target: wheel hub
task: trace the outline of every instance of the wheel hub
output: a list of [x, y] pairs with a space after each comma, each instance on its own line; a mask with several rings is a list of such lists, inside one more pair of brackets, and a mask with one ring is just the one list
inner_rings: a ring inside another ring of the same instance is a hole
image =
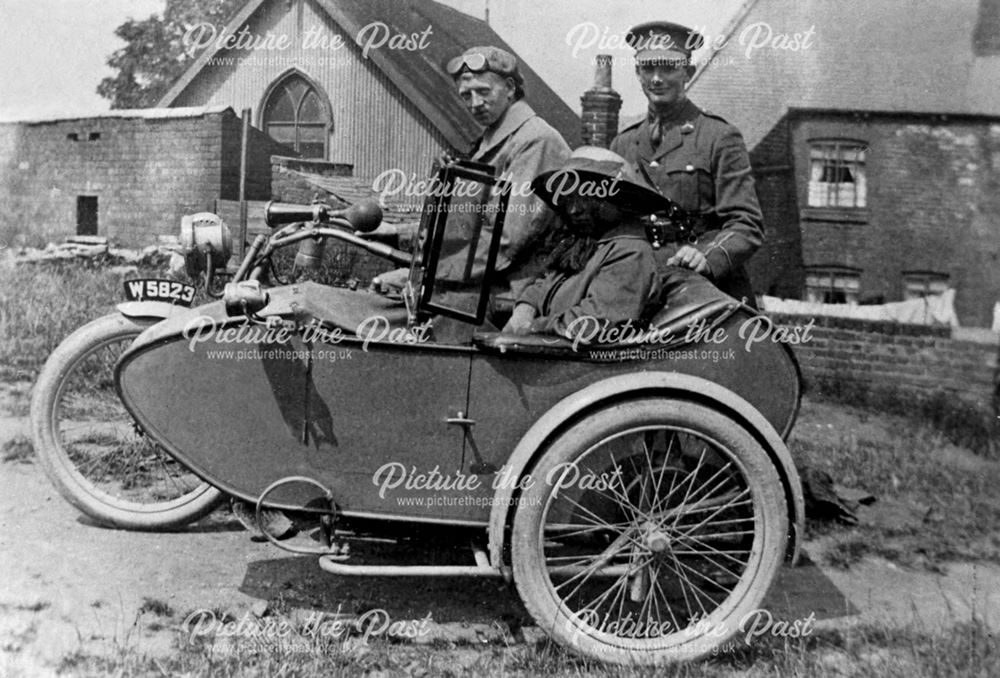
[[658, 554], [664, 553], [669, 547], [671, 542], [670, 538], [666, 531], [659, 526], [651, 522], [647, 522], [644, 527], [643, 543], [652, 552]]

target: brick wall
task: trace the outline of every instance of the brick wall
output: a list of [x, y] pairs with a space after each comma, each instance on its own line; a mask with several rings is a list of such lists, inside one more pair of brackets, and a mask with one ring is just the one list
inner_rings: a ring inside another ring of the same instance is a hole
[[[947, 274], [950, 285], [956, 288], [956, 311], [962, 324], [986, 328], [991, 323], [993, 304], [1000, 299], [1000, 123], [991, 119], [800, 112], [791, 123], [791, 144], [797, 186], [795, 193], [801, 225], [803, 263], [807, 266], [843, 265], [860, 269], [860, 299], [901, 301], [904, 291], [903, 271], [926, 271]], [[809, 213], [806, 207], [809, 165], [809, 139], [847, 138], [866, 144], [867, 207], [858, 219], [843, 221]]]
[[795, 186], [795, 176], [789, 145], [789, 127], [787, 117], [783, 117], [767, 135], [751, 150], [750, 155], [758, 197], [763, 215], [765, 237], [762, 246], [749, 262], [749, 270], [754, 290], [760, 293], [787, 298], [798, 298], [804, 285], [802, 242], [798, 216], [799, 210]]
[[[98, 233], [123, 246], [135, 247], [155, 243], [157, 235], [176, 234], [182, 215], [208, 209], [216, 198], [236, 199], [240, 161], [241, 120], [229, 109], [196, 115], [167, 117], [146, 116], [126, 117], [116, 114], [101, 117], [0, 125], [0, 218], [0, 239], [7, 243], [17, 239], [37, 245], [77, 233], [77, 198], [84, 195], [98, 198]], [[248, 199], [266, 199], [270, 190], [270, 155], [289, 150], [253, 129], [248, 177]]]
[[808, 388], [823, 390], [835, 385], [879, 398], [918, 404], [942, 398], [989, 418], [999, 415], [998, 404], [1000, 335], [983, 331], [975, 334], [949, 328], [836, 318], [770, 314], [776, 325], [804, 327], [810, 322], [814, 323], [809, 341], [793, 347]]

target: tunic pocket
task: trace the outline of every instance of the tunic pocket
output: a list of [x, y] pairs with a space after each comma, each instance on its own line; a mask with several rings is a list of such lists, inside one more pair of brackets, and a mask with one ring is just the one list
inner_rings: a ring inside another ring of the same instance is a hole
[[650, 176], [661, 192], [686, 210], [695, 213], [701, 213], [712, 207], [714, 191], [709, 168], [702, 162], [682, 157], [665, 157], [655, 164], [649, 162], [647, 165]]

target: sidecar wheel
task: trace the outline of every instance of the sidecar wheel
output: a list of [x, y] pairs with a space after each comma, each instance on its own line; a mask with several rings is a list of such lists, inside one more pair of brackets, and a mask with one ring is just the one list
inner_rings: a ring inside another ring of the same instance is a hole
[[600, 661], [626, 665], [659, 665], [704, 657], [739, 632], [740, 622], [758, 610], [782, 563], [786, 545], [788, 518], [783, 488], [776, 469], [759, 442], [738, 423], [707, 406], [663, 398], [650, 398], [620, 403], [594, 413], [566, 430], [552, 443], [530, 473], [531, 485], [521, 494], [513, 521], [512, 560], [514, 579], [523, 602], [540, 627], [561, 644], [575, 652]]
[[118, 357], [150, 323], [139, 323], [116, 313], [99, 318], [75, 331], [54, 350], [42, 369], [33, 392], [30, 413], [34, 446], [42, 466], [62, 496], [78, 509], [101, 525], [136, 530], [168, 529], [186, 525], [210, 513], [222, 499], [221, 491], [204, 482], [166, 454], [159, 446], [140, 432], [115, 391], [113, 373]]

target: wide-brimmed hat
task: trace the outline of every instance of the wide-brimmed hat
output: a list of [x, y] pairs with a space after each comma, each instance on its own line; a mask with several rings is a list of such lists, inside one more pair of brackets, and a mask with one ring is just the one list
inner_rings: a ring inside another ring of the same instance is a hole
[[634, 170], [624, 158], [606, 148], [591, 146], [583, 146], [576, 149], [561, 167], [538, 175], [532, 182], [531, 189], [556, 211], [563, 211], [565, 203], [564, 199], [572, 195], [579, 195], [605, 200], [623, 209], [640, 214], [649, 214], [668, 210], [673, 203], [661, 194]]

